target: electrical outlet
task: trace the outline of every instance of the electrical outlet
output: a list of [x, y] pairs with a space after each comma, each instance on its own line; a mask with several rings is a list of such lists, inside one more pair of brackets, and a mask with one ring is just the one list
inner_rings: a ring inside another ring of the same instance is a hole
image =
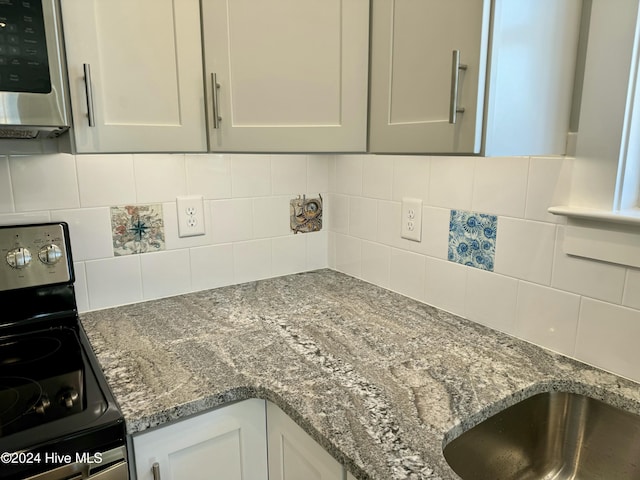
[[176, 198], [178, 219], [178, 231], [179, 237], [185, 237], [201, 235], [205, 235], [204, 210], [204, 206], [203, 197], [198, 195], [180, 196]]
[[421, 241], [422, 221], [422, 200], [413, 198], [403, 198], [401, 212], [402, 212], [401, 237], [410, 240], [419, 242]]

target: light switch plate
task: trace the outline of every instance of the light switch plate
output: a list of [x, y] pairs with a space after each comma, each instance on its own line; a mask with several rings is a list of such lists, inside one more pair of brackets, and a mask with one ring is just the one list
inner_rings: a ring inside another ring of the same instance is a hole
[[401, 237], [410, 240], [419, 242], [421, 241], [422, 221], [422, 200], [414, 198], [403, 198], [401, 212], [402, 212], [401, 225]]
[[185, 237], [203, 235], [205, 234], [204, 207], [203, 197], [198, 195], [180, 196], [176, 197], [178, 221], [178, 233], [179, 237]]

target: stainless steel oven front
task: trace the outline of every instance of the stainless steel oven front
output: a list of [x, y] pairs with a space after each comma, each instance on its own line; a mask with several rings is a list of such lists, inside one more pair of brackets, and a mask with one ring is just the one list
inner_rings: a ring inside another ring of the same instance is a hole
[[67, 224], [61, 222], [43, 224], [0, 227], [0, 304], [4, 309], [0, 318], [0, 480], [78, 480], [83, 479], [128, 480], [128, 467], [124, 418], [111, 392], [79, 319], [74, 288], [74, 272]]

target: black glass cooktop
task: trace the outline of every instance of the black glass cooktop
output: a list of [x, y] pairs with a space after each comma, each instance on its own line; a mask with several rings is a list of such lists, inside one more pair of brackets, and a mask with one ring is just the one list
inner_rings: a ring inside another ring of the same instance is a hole
[[82, 412], [86, 408], [85, 387], [85, 367], [80, 344], [76, 334], [71, 328], [56, 328], [0, 338], [0, 437], [41, 425]]

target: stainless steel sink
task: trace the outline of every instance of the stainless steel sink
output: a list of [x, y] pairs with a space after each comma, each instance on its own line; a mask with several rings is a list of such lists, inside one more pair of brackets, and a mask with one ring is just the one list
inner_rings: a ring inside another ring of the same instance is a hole
[[630, 480], [640, 480], [640, 416], [631, 413], [579, 394], [555, 392], [537, 394], [509, 407], [472, 428], [445, 446], [444, 453], [446, 460], [456, 473], [464, 480]]

